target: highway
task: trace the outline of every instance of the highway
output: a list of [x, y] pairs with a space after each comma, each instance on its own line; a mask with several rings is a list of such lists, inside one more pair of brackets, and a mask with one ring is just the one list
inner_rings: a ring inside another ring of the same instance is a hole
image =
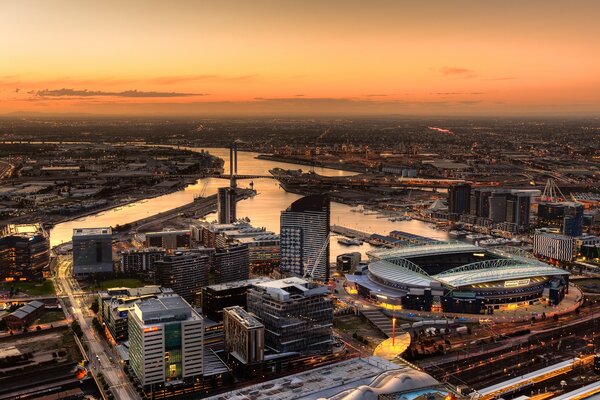
[[87, 342], [90, 362], [89, 366], [90, 370], [95, 377], [101, 371], [116, 399], [124, 400], [129, 399], [140, 399], [139, 395], [127, 377], [118, 361], [119, 359], [114, 348], [101, 338], [93, 327], [92, 322], [94, 315], [90, 308], [90, 294], [81, 290], [77, 281], [71, 277], [72, 263], [71, 257], [59, 257], [56, 276], [57, 295], [63, 300], [68, 299], [70, 305], [65, 308], [69, 315], [80, 324], [83, 334], [82, 342]]

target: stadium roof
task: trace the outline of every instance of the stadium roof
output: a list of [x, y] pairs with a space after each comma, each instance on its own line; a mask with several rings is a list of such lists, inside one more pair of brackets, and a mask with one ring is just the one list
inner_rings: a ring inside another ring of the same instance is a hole
[[543, 276], [569, 275], [569, 272], [549, 265], [545, 266], [516, 263], [515, 264], [496, 267], [492, 267], [490, 263], [486, 267], [479, 269], [470, 269], [454, 272], [439, 274], [434, 278], [449, 286], [458, 287], [475, 284], [506, 280], [511, 279], [520, 279]]
[[395, 263], [385, 260], [380, 260], [369, 264], [369, 272], [377, 277], [392, 281], [403, 282], [410, 286], [430, 287], [432, 283], [437, 281], [430, 277], [417, 266], [407, 260], [400, 260], [406, 263]]
[[[523, 251], [503, 249], [492, 250], [465, 243], [455, 242], [440, 242], [421, 245], [404, 247], [382, 251], [374, 251], [368, 254], [373, 260], [369, 266], [369, 273], [374, 276], [392, 282], [398, 282], [407, 286], [426, 287], [431, 287], [438, 283], [450, 287], [457, 288], [469, 285], [515, 279], [522, 279], [536, 277], [564, 275], [570, 275], [567, 271], [549, 265], [527, 255]], [[464, 253], [471, 252], [494, 254], [498, 258], [479, 261], [448, 270], [434, 276], [429, 275], [409, 258], [415, 257]]]
[[367, 253], [372, 259], [407, 258], [439, 254], [448, 254], [468, 252], [471, 251], [476, 252], [480, 252], [484, 250], [481, 247], [465, 243], [457, 242], [440, 242], [423, 245], [409, 246], [386, 250], [375, 250]]

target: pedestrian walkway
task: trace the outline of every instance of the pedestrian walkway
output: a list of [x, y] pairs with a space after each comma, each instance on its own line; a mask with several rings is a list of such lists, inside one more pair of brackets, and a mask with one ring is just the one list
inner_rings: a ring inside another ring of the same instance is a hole
[[377, 309], [372, 309], [368, 310], [364, 309], [360, 311], [362, 315], [366, 317], [372, 325], [376, 327], [383, 333], [388, 337], [392, 337], [392, 323], [391, 318], [385, 315], [381, 310]]

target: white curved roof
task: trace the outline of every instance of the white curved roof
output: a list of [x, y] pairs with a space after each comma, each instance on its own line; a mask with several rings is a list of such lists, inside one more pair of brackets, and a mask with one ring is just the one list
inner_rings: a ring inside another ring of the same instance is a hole
[[359, 386], [353, 389], [347, 390], [336, 395], [327, 399], [329, 400], [375, 400], [381, 395], [398, 393], [439, 386], [439, 382], [429, 375], [423, 372], [413, 369], [405, 368], [398, 371], [392, 371], [386, 372], [377, 377], [368, 385]]
[[511, 279], [519, 279], [544, 276], [569, 275], [569, 272], [549, 265], [533, 265], [524, 263], [520, 264], [514, 264], [501, 267], [465, 270], [451, 273], [446, 273], [435, 276], [435, 279], [449, 286], [458, 287], [475, 284], [499, 281]]
[[404, 258], [440, 254], [448, 254], [468, 252], [480, 252], [485, 250], [480, 247], [466, 243], [456, 242], [441, 242], [422, 245], [401, 247], [388, 250], [377, 250], [366, 253], [370, 256], [375, 259]]
[[436, 280], [431, 278], [427, 275], [385, 260], [379, 260], [370, 264], [368, 268], [370, 273], [385, 280], [405, 283], [407, 286], [430, 287], [432, 282], [437, 282]]

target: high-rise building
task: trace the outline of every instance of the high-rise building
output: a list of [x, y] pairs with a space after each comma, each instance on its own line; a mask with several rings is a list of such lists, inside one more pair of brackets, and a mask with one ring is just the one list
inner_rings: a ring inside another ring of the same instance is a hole
[[570, 236], [580, 236], [583, 234], [584, 212], [583, 205], [579, 203], [570, 202], [565, 204], [563, 223], [563, 228], [562, 230], [563, 234]]
[[142, 273], [151, 273], [155, 272], [155, 268], [154, 264], [155, 262], [164, 258], [166, 254], [165, 250], [161, 248], [157, 248], [149, 247], [151, 248], [139, 249], [132, 249], [121, 251], [121, 271], [128, 274], [135, 273], [137, 274]]
[[467, 184], [458, 184], [450, 187], [448, 194], [448, 212], [453, 214], [457, 214], [459, 215], [469, 213], [470, 208], [470, 204], [471, 186]]
[[244, 244], [232, 243], [232, 244], [216, 249], [214, 257], [214, 262], [215, 278], [217, 283], [222, 283], [249, 279], [249, 251], [248, 246]]
[[533, 252], [535, 255], [559, 261], [572, 261], [576, 252], [576, 239], [570, 236], [540, 232], [536, 232], [533, 238]]
[[555, 228], [561, 230], [564, 235], [573, 236], [581, 236], [583, 232], [584, 214], [584, 209], [582, 203], [570, 202], [542, 202], [538, 204], [537, 221], [539, 226], [547, 228]]
[[189, 249], [191, 244], [191, 230], [166, 230], [159, 232], [149, 232], [145, 234], [147, 247], [156, 247], [168, 250], [185, 249]]
[[218, 203], [217, 213], [218, 215], [218, 222], [221, 224], [230, 224], [236, 221], [237, 218], [236, 207], [237, 198], [236, 189], [231, 187], [223, 187], [218, 189], [217, 197]]
[[230, 282], [203, 287], [201, 293], [201, 298], [196, 302], [201, 305], [203, 315], [215, 322], [220, 323], [223, 321], [223, 309], [227, 307], [238, 306], [246, 309], [247, 305], [247, 291], [255, 284], [269, 281], [270, 279], [262, 277], [253, 279]]
[[531, 194], [530, 192], [526, 191], [523, 192], [514, 190], [507, 196], [506, 207], [507, 208], [506, 215], [506, 222], [513, 223], [518, 227], [526, 227], [530, 225]]
[[153, 299], [145, 300], [135, 304], [133, 309], [130, 313], [128, 322], [129, 330], [129, 346], [130, 364], [136, 378], [145, 389], [152, 387], [153, 392], [159, 391], [168, 384], [192, 385], [201, 379], [203, 372], [203, 319], [184, 299], [177, 295], [163, 295]]
[[248, 246], [251, 271], [258, 274], [269, 274], [275, 266], [279, 266], [280, 258], [280, 240], [279, 236], [263, 228], [257, 228], [244, 221], [236, 221], [235, 223], [229, 224], [219, 224], [203, 222], [196, 223], [190, 227], [192, 231], [193, 240], [205, 246], [217, 248], [229, 246], [232, 243], [246, 244]]
[[278, 353], [291, 352], [309, 353], [330, 350], [332, 345], [332, 332], [333, 312], [331, 300], [327, 297], [328, 287], [310, 282], [300, 278], [295, 277], [254, 284], [248, 292], [247, 307], [249, 312], [255, 315], [265, 327], [265, 346]]
[[185, 252], [177, 251], [172, 255], [167, 255], [161, 260], [155, 261], [157, 283], [163, 287], [167, 287], [172, 289], [189, 303], [193, 303], [195, 298], [195, 294], [200, 291], [202, 287], [208, 285], [208, 279], [211, 263], [211, 257], [208, 250], [203, 252]]
[[112, 244], [112, 230], [109, 226], [105, 228], [84, 228], [74, 229], [72, 241], [73, 245], [73, 275], [77, 277], [82, 277], [97, 273], [113, 273]]
[[40, 224], [31, 224], [29, 225], [8, 225], [4, 227], [0, 233], [0, 280], [39, 280], [43, 279], [44, 273], [48, 270], [50, 258], [50, 247], [48, 235]]
[[264, 351], [265, 327], [257, 319], [242, 308], [238, 306], [225, 308], [223, 311], [224, 318], [225, 350], [229, 357], [240, 363], [247, 365], [260, 363], [264, 361]]
[[488, 214], [488, 218], [494, 223], [506, 222], [507, 206], [507, 197], [510, 192], [503, 190], [497, 190], [492, 193], [488, 200], [489, 210]]
[[101, 321], [108, 330], [115, 341], [120, 341], [127, 340], [128, 336], [128, 323], [129, 311], [133, 310], [135, 303], [146, 299], [155, 298], [161, 294], [173, 293], [172, 289], [155, 286], [144, 286], [137, 288], [110, 288], [104, 291], [98, 293], [98, 298], [99, 310], [98, 315]]
[[486, 218], [489, 216], [489, 199], [493, 192], [493, 188], [478, 188], [471, 191], [469, 211], [471, 215]]
[[329, 280], [329, 256], [330, 252], [329, 241], [330, 217], [330, 201], [328, 195], [317, 194], [300, 198], [290, 205], [291, 206], [280, 214], [281, 230], [280, 240], [281, 250], [281, 263], [280, 267], [283, 272], [288, 272], [301, 277], [314, 270], [313, 278], [324, 281]]

